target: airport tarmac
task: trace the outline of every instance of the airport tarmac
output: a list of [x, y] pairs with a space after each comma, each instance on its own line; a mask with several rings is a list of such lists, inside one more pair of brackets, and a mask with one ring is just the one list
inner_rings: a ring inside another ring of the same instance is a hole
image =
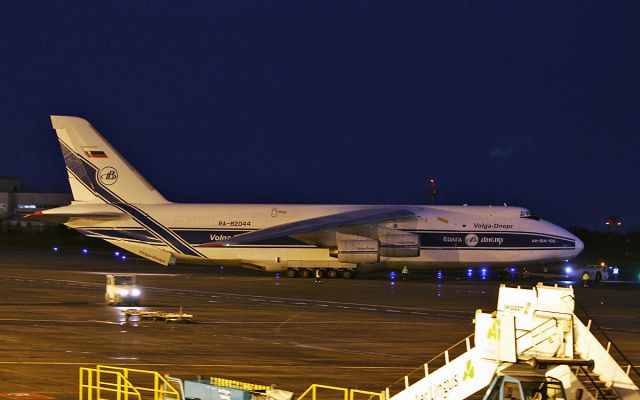
[[[434, 273], [413, 273], [409, 281], [391, 281], [383, 274], [363, 276], [353, 280], [325, 279], [318, 285], [311, 279], [293, 279], [239, 269], [181, 266], [165, 268], [140, 259], [121, 260], [108, 253], [82, 255], [78, 250], [52, 253], [48, 249], [0, 249], [0, 398], [7, 398], [7, 393], [35, 393], [57, 399], [78, 398], [78, 368], [103, 364], [153, 370], [179, 377], [216, 376], [262, 384], [273, 384], [299, 394], [311, 384], [316, 383], [380, 391], [454, 343], [473, 333], [472, 319], [476, 309], [495, 310], [500, 280], [446, 278], [437, 281]], [[640, 360], [640, 286], [636, 283], [603, 283], [590, 288], [576, 287], [577, 300], [636, 365]], [[143, 289], [143, 309], [177, 311], [181, 305], [195, 318], [192, 324], [125, 321], [120, 308], [104, 305], [104, 274], [135, 272]]]

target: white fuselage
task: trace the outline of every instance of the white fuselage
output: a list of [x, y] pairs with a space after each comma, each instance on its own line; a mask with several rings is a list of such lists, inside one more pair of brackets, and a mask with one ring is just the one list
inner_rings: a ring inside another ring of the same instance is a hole
[[[335, 262], [330, 247], [319, 247], [287, 236], [257, 243], [227, 246], [209, 246], [213, 242], [223, 241], [237, 235], [291, 222], [376, 206], [348, 205], [217, 205], [168, 203], [155, 205], [127, 205], [139, 211], [123, 210], [134, 217], [102, 222], [75, 220], [66, 224], [91, 236], [101, 238], [121, 247], [126, 244], [159, 249], [173, 253], [178, 260], [199, 263], [227, 265], [244, 265], [272, 271], [286, 270], [291, 261]], [[569, 232], [549, 222], [521, 214], [527, 210], [518, 207], [488, 206], [405, 206], [412, 209], [417, 217], [382, 223], [380, 227], [419, 235], [420, 251], [417, 257], [380, 257], [378, 264], [380, 268], [400, 268], [404, 265], [419, 268], [485, 264], [490, 265], [546, 263], [573, 258], [583, 249], [583, 243]], [[75, 204], [68, 208], [86, 207], [86, 212], [104, 212], [117, 210], [118, 205], [96, 204]]]

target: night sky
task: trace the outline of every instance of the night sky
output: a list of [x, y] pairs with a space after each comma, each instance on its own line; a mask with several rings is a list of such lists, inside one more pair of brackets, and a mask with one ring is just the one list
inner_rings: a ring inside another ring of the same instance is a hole
[[49, 114], [86, 117], [167, 199], [178, 202], [253, 203], [428, 204], [428, 178], [438, 179], [438, 204], [507, 204], [529, 207], [542, 217], [566, 227], [601, 229], [608, 214], [621, 214], [626, 228], [640, 228], [640, 1], [515, 2], [287, 1], [92, 2], [6, 1], [0, 5], [0, 115], [2, 119], [0, 176], [21, 176], [25, 191], [69, 191], [64, 166]]

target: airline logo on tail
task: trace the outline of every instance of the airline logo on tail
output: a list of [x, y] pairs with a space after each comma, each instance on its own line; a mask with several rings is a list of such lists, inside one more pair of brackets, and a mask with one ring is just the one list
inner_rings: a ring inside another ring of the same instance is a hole
[[105, 185], [111, 185], [117, 182], [118, 178], [118, 174], [116, 169], [112, 167], [108, 166], [101, 169], [98, 174], [100, 182], [104, 184]]

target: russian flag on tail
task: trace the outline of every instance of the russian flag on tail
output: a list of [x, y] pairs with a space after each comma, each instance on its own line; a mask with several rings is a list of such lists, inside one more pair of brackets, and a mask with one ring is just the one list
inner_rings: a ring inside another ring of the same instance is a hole
[[108, 157], [104, 151], [100, 150], [95, 150], [95, 148], [83, 147], [83, 151], [84, 151], [86, 157], [91, 158], [108, 158]]

